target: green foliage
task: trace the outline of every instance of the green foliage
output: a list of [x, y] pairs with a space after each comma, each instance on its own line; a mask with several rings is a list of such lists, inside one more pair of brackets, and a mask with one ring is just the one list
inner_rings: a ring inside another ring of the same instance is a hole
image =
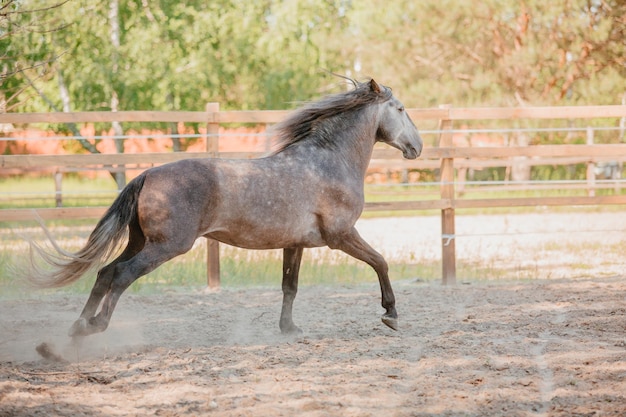
[[[117, 96], [120, 110], [202, 110], [208, 101], [218, 101], [226, 109], [281, 109], [335, 89], [343, 82], [319, 71], [325, 69], [362, 79], [372, 76], [393, 87], [408, 107], [429, 107], [448, 102], [455, 106], [510, 105], [617, 104], [626, 90], [626, 24], [626, 4], [620, 0], [495, 1], [470, 2], [458, 0], [393, 1], [377, 0], [325, 0], [257, 1], [229, 0], [178, 2], [170, 1], [74, 0], [35, 14], [26, 11], [60, 4], [56, 0], [24, 0], [11, 2], [11, 8], [25, 12], [0, 21], [0, 51], [6, 51], [2, 57], [2, 90], [5, 96], [28, 86], [15, 108], [20, 111], [48, 111], [52, 103], [58, 110], [69, 103], [71, 110], [106, 110], [112, 107], [112, 97]], [[59, 85], [66, 86], [70, 96], [63, 103]], [[113, 20], [119, 23], [119, 42], [114, 40]], [[10, 68], [35, 66], [10, 76]], [[11, 30], [18, 22], [26, 29], [17, 33]], [[114, 5], [120, 10], [115, 20], [110, 13]], [[60, 30], [35, 30], [43, 26]]]
[[19, 0], [1, 0], [0, 5], [0, 112], [28, 109], [26, 102], [33, 94], [29, 90], [32, 79], [49, 80], [49, 65], [57, 56], [54, 46], [47, 43], [47, 34], [65, 29], [63, 22], [52, 16], [54, 9], [62, 9], [64, 0], [33, 0], [29, 1]]

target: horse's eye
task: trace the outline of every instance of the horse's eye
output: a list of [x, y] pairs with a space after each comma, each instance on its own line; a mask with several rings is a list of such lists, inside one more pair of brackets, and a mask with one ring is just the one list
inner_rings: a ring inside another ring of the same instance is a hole
[[400, 112], [402, 112], [406, 109], [403, 107], [399, 107], [398, 110]]

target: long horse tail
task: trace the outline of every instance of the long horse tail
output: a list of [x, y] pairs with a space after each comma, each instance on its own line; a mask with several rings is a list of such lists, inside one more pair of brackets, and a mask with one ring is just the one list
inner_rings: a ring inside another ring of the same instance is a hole
[[[125, 239], [128, 225], [137, 217], [137, 204], [139, 195], [144, 183], [145, 175], [140, 175], [134, 179], [123, 189], [92, 231], [84, 247], [78, 251], [74, 253], [63, 250], [55, 241], [50, 232], [40, 219], [40, 224], [54, 249], [54, 253], [49, 252], [37, 244], [31, 241], [30, 262], [27, 278], [34, 286], [42, 288], [52, 288], [65, 286], [74, 282], [91, 269], [102, 265], [120, 246]], [[35, 252], [47, 264], [47, 268], [40, 267], [35, 260]]]

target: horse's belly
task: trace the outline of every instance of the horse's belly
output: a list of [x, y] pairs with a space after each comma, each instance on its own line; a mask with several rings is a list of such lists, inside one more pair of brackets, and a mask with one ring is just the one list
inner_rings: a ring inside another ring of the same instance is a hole
[[284, 222], [280, 224], [273, 224], [268, 222], [262, 223], [251, 223], [247, 221], [235, 221], [228, 225], [213, 225], [204, 236], [208, 237], [233, 246], [250, 249], [276, 249], [290, 247], [317, 247], [326, 245], [318, 228], [307, 225]]

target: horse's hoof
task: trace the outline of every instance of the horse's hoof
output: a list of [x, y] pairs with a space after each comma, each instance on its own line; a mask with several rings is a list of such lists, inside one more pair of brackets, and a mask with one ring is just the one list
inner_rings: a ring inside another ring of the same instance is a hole
[[301, 335], [303, 332], [300, 328], [295, 325], [291, 325], [291, 326], [283, 328], [281, 326], [281, 332], [283, 335], [294, 336]]
[[384, 324], [395, 331], [399, 330], [398, 329], [398, 320], [399, 319], [383, 315], [381, 319]]
[[79, 318], [79, 319], [75, 321], [68, 332], [69, 337], [84, 336], [88, 334], [87, 327], [88, 329], [88, 324], [87, 320], [83, 318]]

